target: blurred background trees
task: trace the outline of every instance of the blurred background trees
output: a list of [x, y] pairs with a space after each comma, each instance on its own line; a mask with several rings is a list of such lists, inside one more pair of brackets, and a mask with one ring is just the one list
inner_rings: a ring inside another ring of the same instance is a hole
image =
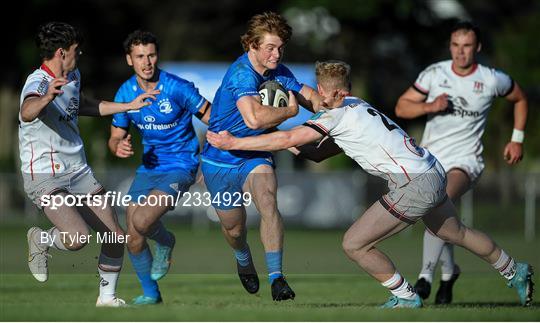
[[[174, 61], [231, 62], [243, 52], [239, 40], [247, 21], [253, 14], [271, 10], [284, 14], [295, 31], [285, 55], [284, 62], [312, 63], [325, 59], [341, 59], [351, 63], [353, 70], [354, 93], [364, 98], [406, 128], [412, 136], [420, 137], [425, 120], [404, 121], [396, 118], [393, 111], [396, 100], [403, 91], [412, 84], [420, 71], [433, 62], [449, 58], [448, 47], [449, 29], [457, 19], [472, 19], [481, 27], [483, 34], [483, 49], [479, 62], [506, 71], [521, 85], [529, 97], [530, 111], [526, 134], [525, 159], [521, 167], [527, 170], [540, 170], [540, 122], [536, 109], [540, 100], [540, 49], [536, 32], [540, 29], [540, 2], [532, 0], [517, 1], [391, 0], [301, 0], [248, 2], [239, 0], [199, 1], [85, 1], [33, 0], [15, 3], [17, 19], [3, 28], [9, 33], [3, 71], [0, 75], [0, 171], [17, 172], [17, 119], [20, 91], [26, 78], [41, 62], [33, 41], [38, 25], [54, 20], [69, 22], [81, 29], [85, 37], [80, 65], [85, 93], [100, 98], [112, 100], [118, 87], [132, 73], [125, 63], [122, 42], [128, 33], [138, 28], [154, 31], [161, 41], [160, 61]], [[505, 169], [502, 153], [503, 146], [510, 138], [512, 126], [512, 108], [505, 100], [497, 100], [491, 113], [484, 141], [488, 168], [497, 171]], [[106, 144], [109, 135], [110, 119], [80, 118], [80, 126], [90, 164], [97, 168], [112, 165], [137, 165], [138, 159], [116, 160], [109, 154]], [[347, 167], [353, 164], [339, 156], [327, 165], [333, 168]]]

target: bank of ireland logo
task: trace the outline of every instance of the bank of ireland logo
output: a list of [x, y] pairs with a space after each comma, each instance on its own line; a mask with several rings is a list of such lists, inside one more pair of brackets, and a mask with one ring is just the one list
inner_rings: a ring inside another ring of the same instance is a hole
[[155, 117], [151, 115], [148, 115], [144, 117], [144, 121], [150, 123], [156, 122], [155, 121]]
[[172, 106], [168, 98], [166, 98], [161, 100], [160, 100], [158, 104], [159, 106], [160, 112], [167, 114], [170, 114], [168, 113], [172, 112]]

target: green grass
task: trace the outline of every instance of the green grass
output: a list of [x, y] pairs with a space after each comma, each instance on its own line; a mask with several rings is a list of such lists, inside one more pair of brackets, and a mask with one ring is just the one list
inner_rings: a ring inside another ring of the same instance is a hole
[[[96, 309], [94, 305], [97, 294], [96, 259], [99, 249], [95, 243], [76, 253], [53, 253], [50, 270], [51, 274], [48, 282], [41, 284], [33, 280], [26, 267], [26, 226], [16, 223], [3, 223], [0, 227], [0, 320], [16, 321], [366, 321], [537, 321], [540, 317], [540, 304], [536, 301], [529, 309], [518, 306], [515, 291], [506, 287], [503, 279], [486, 264], [462, 250], [456, 248], [456, 258], [464, 273], [456, 284], [453, 305], [446, 307], [433, 306], [433, 294], [422, 310], [381, 310], [377, 308], [390, 294], [348, 260], [340, 249], [342, 231], [309, 231], [287, 230], [284, 264], [288, 279], [298, 296], [294, 301], [276, 303], [271, 301], [269, 286], [265, 279], [263, 252], [256, 231], [249, 231], [250, 244], [261, 278], [261, 289], [257, 295], [249, 295], [243, 290], [236, 275], [232, 253], [218, 230], [194, 231], [174, 226], [177, 241], [171, 273], [160, 282], [164, 305], [150, 307], [114, 309]], [[382, 248], [394, 261], [410, 282], [414, 283], [421, 258], [421, 225], [412, 230], [401, 234], [382, 244]], [[511, 254], [520, 259], [525, 259], [539, 268], [538, 241], [526, 244], [520, 235], [494, 234], [497, 241]], [[128, 301], [141, 292], [126, 256], [117, 294]]]

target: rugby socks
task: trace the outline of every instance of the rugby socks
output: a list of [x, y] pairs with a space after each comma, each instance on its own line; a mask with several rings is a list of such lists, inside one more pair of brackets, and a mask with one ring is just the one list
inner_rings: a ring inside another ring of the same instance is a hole
[[508, 255], [507, 255], [505, 251], [501, 249], [501, 253], [498, 260], [494, 263], [491, 265], [497, 270], [498, 270], [501, 275], [508, 280], [510, 280], [515, 276], [516, 270], [516, 264], [513, 258]]
[[141, 284], [143, 291], [144, 295], [149, 297], [156, 298], [160, 296], [159, 288], [157, 282], [151, 279], [151, 269], [153, 258], [151, 252], [147, 246], [141, 253], [137, 254], [133, 254], [130, 252], [128, 252], [130, 258], [134, 269]]
[[454, 260], [454, 246], [449, 243], [444, 243], [442, 251], [439, 260], [441, 264], [441, 272], [442, 276], [441, 281], [447, 281], [451, 280], [456, 268]]
[[392, 277], [388, 280], [380, 284], [389, 289], [392, 294], [400, 298], [411, 300], [416, 297], [416, 293], [413, 287], [409, 284], [405, 278], [401, 276], [399, 272], [396, 271]]
[[168, 231], [166, 229], [161, 221], [160, 220], [157, 224], [155, 231], [151, 233], [147, 236], [148, 238], [153, 240], [162, 245], [169, 247], [173, 247], [174, 243], [174, 239], [172, 234]]
[[442, 250], [443, 246], [445, 242], [428, 231], [426, 229], [424, 233], [423, 244], [423, 259], [421, 272], [418, 278], [423, 278], [431, 284], [433, 280], [433, 275]]
[[244, 248], [240, 249], [234, 249], [234, 254], [240, 266], [245, 267], [249, 266], [252, 261], [251, 256], [249, 245], [246, 244]]
[[99, 288], [99, 297], [102, 302], [106, 302], [110, 301], [116, 297], [115, 293], [118, 279], [119, 275], [119, 272], [113, 272], [105, 271], [98, 267], [99, 277], [100, 275]]
[[[40, 247], [41, 246], [49, 248], [48, 247], [58, 250], [68, 250], [62, 241], [63, 236], [60, 234], [60, 230], [55, 227], [53, 227], [46, 231], [48, 235], [47, 242], [47, 244], [40, 243]], [[69, 241], [69, 238], [67, 234], [64, 236], [67, 241]], [[51, 239], [54, 239], [52, 246], [50, 245]], [[39, 242], [39, 237], [38, 240]]]
[[266, 264], [267, 266], [269, 283], [272, 284], [274, 280], [280, 277], [283, 277], [282, 270], [282, 251], [280, 250], [281, 251], [270, 252], [266, 252], [265, 254]]

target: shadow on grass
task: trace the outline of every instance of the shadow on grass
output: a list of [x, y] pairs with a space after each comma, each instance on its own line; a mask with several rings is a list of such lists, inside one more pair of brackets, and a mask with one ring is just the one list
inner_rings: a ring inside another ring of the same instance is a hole
[[530, 308], [536, 308], [534, 309], [540, 308], [540, 304], [536, 302], [527, 307], [524, 307], [518, 303], [514, 302], [473, 302], [469, 303], [461, 302], [457, 302], [449, 305], [428, 305], [429, 309], [434, 309], [438, 308], [445, 309], [461, 307], [462, 308], [495, 308], [502, 307], [523, 308], [525, 309]]

